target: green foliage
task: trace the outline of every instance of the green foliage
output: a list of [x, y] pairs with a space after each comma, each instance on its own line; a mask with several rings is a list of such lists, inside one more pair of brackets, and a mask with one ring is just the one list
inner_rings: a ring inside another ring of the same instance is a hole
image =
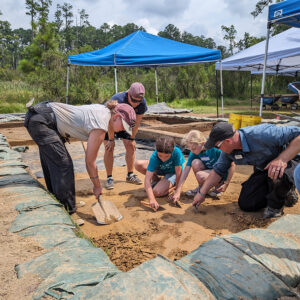
[[269, 5], [273, 3], [277, 3], [282, 1], [284, 0], [275, 0], [277, 1], [271, 0], [259, 0], [256, 4], [255, 8], [251, 13], [251, 14], [254, 18], [261, 14], [265, 8]]
[[236, 44], [235, 39], [237, 31], [236, 30], [234, 26], [235, 25], [232, 25], [229, 27], [222, 25], [221, 28], [224, 33], [224, 40], [227, 40], [229, 43], [229, 51], [232, 56], [233, 54], [233, 49], [235, 48]]
[[238, 42], [236, 44], [237, 47], [240, 51], [250, 47], [260, 42], [265, 39], [264, 37], [258, 38], [250, 35], [249, 33], [245, 32], [244, 34], [244, 38], [242, 39]]
[[26, 59], [22, 59], [19, 63], [19, 69], [25, 73], [29, 73], [34, 71], [35, 70], [35, 66], [34, 63]]
[[[98, 28], [91, 26], [88, 20], [88, 15], [84, 9], [78, 11], [76, 17], [71, 4], [65, 2], [57, 7], [53, 24], [48, 19], [52, 0], [26, 0], [26, 14], [31, 17], [31, 29], [26, 30], [22, 28], [12, 30], [8, 21], [0, 21], [0, 88], [1, 111], [14, 109], [21, 111], [28, 100], [34, 96], [38, 101], [47, 99], [64, 102], [66, 93], [67, 59], [68, 55], [87, 52], [104, 47], [138, 30], [146, 30], [133, 23], [129, 23], [123, 26], [104, 23]], [[191, 107], [199, 112], [215, 107], [216, 83], [214, 64], [202, 64], [177, 67], [157, 68], [159, 101], [164, 101], [171, 105]], [[69, 103], [76, 104], [103, 103], [115, 93], [113, 68], [70, 66], [69, 93]], [[174, 24], [170, 24], [157, 34], [166, 38], [203, 47], [220, 49], [224, 58], [236, 51], [246, 49], [264, 38], [252, 36], [246, 32], [241, 40], [236, 41], [236, 31], [233, 25], [229, 27], [222, 26], [224, 37], [229, 43], [229, 49], [222, 45], [217, 45], [212, 38], [201, 35], [197, 36], [187, 32], [181, 32]], [[118, 91], [126, 91], [132, 82], [139, 81], [143, 83], [146, 89], [146, 99], [149, 104], [156, 102], [155, 79], [154, 68], [133, 68], [123, 67], [117, 69], [118, 79]], [[240, 101], [245, 102], [250, 96], [250, 74], [245, 72], [224, 72], [223, 76], [225, 104], [231, 102], [240, 105]], [[266, 93], [286, 91], [286, 86], [290, 79], [267, 76]], [[253, 96], [260, 94], [261, 76], [252, 76]], [[264, 5], [272, 0], [258, 1], [257, 11], [264, 9]], [[280, 26], [274, 26], [272, 33], [278, 32], [286, 28]], [[8, 85], [8, 81], [12, 81], [12, 85]]]

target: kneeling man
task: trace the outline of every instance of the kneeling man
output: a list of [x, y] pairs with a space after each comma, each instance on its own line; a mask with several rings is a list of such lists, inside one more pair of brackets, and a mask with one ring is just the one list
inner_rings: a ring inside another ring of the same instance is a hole
[[206, 150], [215, 147], [221, 149], [223, 153], [215, 164], [211, 173], [199, 191], [194, 198], [193, 205], [197, 208], [205, 199], [207, 193], [226, 173], [233, 161], [238, 165], [254, 165], [254, 171], [248, 180], [242, 184], [242, 189], [238, 201], [240, 208], [245, 211], [256, 211], [265, 207], [264, 214], [264, 218], [280, 217], [283, 213], [283, 205], [292, 206], [298, 201], [298, 197], [295, 191], [294, 178], [293, 173], [297, 163], [294, 159], [300, 151], [300, 127], [294, 126], [284, 126], [278, 127], [274, 125], [264, 124], [242, 128], [238, 130], [234, 130], [231, 124], [224, 122], [216, 124], [213, 128], [205, 145]]

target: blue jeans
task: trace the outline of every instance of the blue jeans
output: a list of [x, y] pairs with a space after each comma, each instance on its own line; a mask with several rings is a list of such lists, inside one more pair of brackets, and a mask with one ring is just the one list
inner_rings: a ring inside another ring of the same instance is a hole
[[296, 167], [294, 171], [294, 181], [297, 189], [300, 194], [300, 162]]

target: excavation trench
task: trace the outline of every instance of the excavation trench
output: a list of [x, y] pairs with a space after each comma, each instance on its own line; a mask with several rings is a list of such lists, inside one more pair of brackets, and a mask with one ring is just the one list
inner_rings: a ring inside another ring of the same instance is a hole
[[[123, 216], [122, 221], [106, 226], [98, 226], [92, 212], [91, 206], [95, 201], [92, 191], [92, 185], [85, 170], [84, 153], [81, 143], [77, 141], [72, 141], [66, 145], [74, 163], [77, 201], [82, 200], [86, 202], [86, 206], [79, 208], [77, 213], [86, 223], [80, 228], [99, 247], [103, 249], [120, 270], [127, 271], [154, 257], [159, 253], [172, 260], [181, 258], [213, 237], [231, 233], [236, 233], [248, 228], [264, 227], [271, 223], [261, 220], [261, 212], [253, 213], [244, 213], [238, 208], [237, 201], [242, 182], [251, 174], [252, 168], [248, 166], [238, 166], [230, 185], [220, 200], [207, 199], [197, 214], [191, 206], [192, 200], [183, 194], [197, 185], [194, 175], [190, 174], [184, 186], [181, 199], [182, 207], [178, 208], [169, 204], [166, 196], [157, 200], [164, 209], [155, 213], [139, 203], [144, 200], [148, 200], [142, 184], [139, 186], [126, 183], [125, 149], [121, 141], [116, 141], [114, 170], [115, 188], [109, 191], [104, 189], [103, 198], [114, 202]], [[193, 129], [202, 130], [207, 135], [215, 122], [194, 120], [190, 118], [167, 117], [145, 117], [138, 134], [136, 159], [148, 159], [154, 150], [154, 141], [158, 136], [165, 135], [173, 136], [179, 145], [185, 133]], [[29, 146], [28, 150], [22, 154], [22, 159], [29, 167], [29, 172], [44, 185], [44, 181], [39, 158], [38, 149], [20, 121], [0, 124], [0, 132], [7, 137], [10, 146]], [[97, 163], [101, 180], [103, 185], [106, 177], [103, 160], [104, 149], [101, 145], [98, 156]], [[285, 208], [285, 213], [300, 213], [300, 204], [292, 208]], [[143, 180], [144, 176], [138, 175]]]

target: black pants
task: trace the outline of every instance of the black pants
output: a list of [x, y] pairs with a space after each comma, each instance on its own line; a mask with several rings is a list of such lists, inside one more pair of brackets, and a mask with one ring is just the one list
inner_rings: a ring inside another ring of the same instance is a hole
[[283, 177], [279, 179], [275, 182], [268, 177], [268, 171], [262, 171], [258, 169], [254, 168], [254, 173], [250, 176], [248, 180], [242, 183], [242, 189], [238, 201], [240, 208], [245, 211], [256, 211], [267, 206], [272, 208], [279, 209], [283, 207], [288, 193], [290, 190], [294, 188], [294, 170], [297, 164], [294, 160], [288, 162], [288, 166], [285, 170]]
[[27, 112], [25, 120], [25, 126], [33, 139], [38, 145], [40, 154], [40, 158], [45, 180], [49, 192], [53, 193], [57, 199], [63, 204], [67, 211], [71, 214], [76, 211], [75, 198], [75, 186], [73, 162], [56, 128], [56, 124], [53, 113], [50, 113], [51, 108], [47, 107], [44, 110], [40, 105], [39, 110], [35, 110], [32, 106], [28, 112]]

